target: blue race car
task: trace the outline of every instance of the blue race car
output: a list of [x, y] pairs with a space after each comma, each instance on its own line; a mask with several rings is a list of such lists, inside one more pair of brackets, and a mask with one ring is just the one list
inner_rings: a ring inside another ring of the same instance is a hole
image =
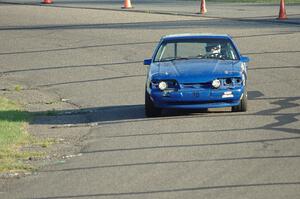
[[147, 77], [145, 95], [145, 113], [147, 117], [153, 117], [161, 115], [162, 109], [167, 109], [171, 108], [180, 109], [201, 109], [227, 107], [232, 107], [232, 111], [247, 111], [247, 91], [246, 87], [247, 75], [247, 67], [246, 63], [249, 62], [249, 58], [241, 56], [235, 44], [229, 35], [201, 34], [181, 34], [179, 35], [170, 35], [162, 37], [151, 59], [144, 60], [144, 65], [150, 65]]

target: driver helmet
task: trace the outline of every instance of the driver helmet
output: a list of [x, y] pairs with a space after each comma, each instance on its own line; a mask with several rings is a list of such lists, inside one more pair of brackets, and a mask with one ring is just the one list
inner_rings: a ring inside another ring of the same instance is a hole
[[210, 54], [220, 54], [221, 52], [221, 46], [220, 44], [208, 43], [206, 47], [206, 52]]

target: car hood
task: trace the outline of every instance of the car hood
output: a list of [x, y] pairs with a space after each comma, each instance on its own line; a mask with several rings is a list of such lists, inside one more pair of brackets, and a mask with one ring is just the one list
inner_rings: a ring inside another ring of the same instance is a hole
[[217, 78], [236, 77], [240, 77], [242, 72], [241, 67], [241, 62], [234, 60], [228, 60], [206, 59], [199, 60], [179, 60], [167, 62], [154, 63], [157, 70], [155, 75], [157, 79], [176, 79], [180, 83], [204, 83], [209, 82]]

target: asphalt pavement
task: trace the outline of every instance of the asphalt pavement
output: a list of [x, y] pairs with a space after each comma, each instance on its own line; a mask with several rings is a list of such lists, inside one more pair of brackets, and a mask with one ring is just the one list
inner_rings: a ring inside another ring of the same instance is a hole
[[[207, 1], [206, 6], [208, 12], [201, 16], [203, 17], [232, 18], [241, 20], [245, 19], [260, 20], [273, 20], [278, 18], [280, 5], [279, 2], [271, 4], [257, 3], [231, 3], [213, 2]], [[200, 16], [200, 8], [201, 0], [136, 0], [134, 1], [130, 1], [133, 8], [131, 9], [127, 9], [128, 12], [144, 12], [161, 13], [174, 15]], [[1, 0], [0, 2], [8, 2], [20, 4], [43, 5], [48, 6], [72, 8], [114, 10], [122, 10], [123, 4], [124, 1], [116, 0], [84, 0], [86, 1], [78, 0], [53, 0], [51, 4], [42, 4], [43, 1], [35, 0]], [[300, 4], [285, 4], [288, 18], [285, 22], [300, 23], [299, 12]]]
[[[299, 69], [300, 46], [299, 4], [287, 7], [291, 16], [288, 21], [279, 21], [274, 18], [278, 12], [277, 5], [263, 5], [235, 4], [232, 12], [228, 10], [230, 4], [215, 4], [204, 17], [197, 15], [197, 2], [145, 1], [132, 2], [138, 12], [119, 9], [118, 1], [56, 1], [55, 5], [41, 7], [37, 1], [12, 1], [31, 5], [0, 3], [0, 94], [24, 102], [24, 106], [30, 111], [35, 112], [54, 109], [63, 111], [58, 114], [40, 117], [32, 122], [30, 128], [35, 134], [67, 138], [76, 137], [76, 149], [70, 151], [70, 157], [61, 161], [49, 162], [34, 174], [20, 179], [0, 179], [0, 198], [6, 199], [29, 198], [41, 199], [76, 198], [222, 198], [262, 198], [266, 199], [287, 198], [300, 198], [300, 121]], [[232, 35], [243, 54], [250, 57], [249, 72], [249, 110], [245, 113], [233, 113], [226, 109], [212, 109], [207, 112], [189, 112], [165, 111], [161, 118], [146, 118], [144, 114], [144, 89], [147, 67], [142, 65], [143, 59], [149, 58], [161, 36], [168, 34], [185, 33], [226, 33]], [[23, 89], [20, 93], [11, 89], [16, 85], [21, 85]], [[146, 12], [149, 8], [158, 13]], [[170, 8], [166, 2], [170, 2]]]

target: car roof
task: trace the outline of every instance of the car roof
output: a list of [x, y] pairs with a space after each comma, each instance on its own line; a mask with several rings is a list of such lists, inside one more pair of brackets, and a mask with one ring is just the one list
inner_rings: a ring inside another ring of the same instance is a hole
[[163, 40], [175, 40], [194, 39], [209, 39], [207, 38], [216, 39], [231, 39], [231, 36], [226, 34], [214, 34], [208, 33], [204, 34], [186, 33], [184, 34], [177, 34], [167, 35], [162, 37]]

